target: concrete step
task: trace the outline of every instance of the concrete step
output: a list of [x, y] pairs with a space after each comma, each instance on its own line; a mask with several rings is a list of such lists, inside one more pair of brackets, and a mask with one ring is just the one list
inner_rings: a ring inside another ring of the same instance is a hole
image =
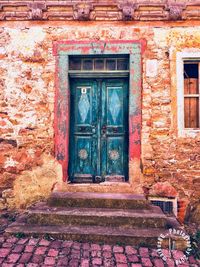
[[151, 207], [151, 209], [132, 210], [128, 209], [127, 210], [119, 209], [92, 208], [62, 207], [50, 207], [43, 203], [39, 203], [28, 210], [27, 223], [31, 224], [46, 225], [87, 225], [108, 226], [128, 228], [138, 227], [141, 228], [149, 227], [154, 228], [165, 228], [167, 224], [167, 218], [162, 212], [159, 207]]
[[102, 193], [80, 192], [53, 192], [48, 200], [48, 204], [53, 207], [71, 207], [94, 208], [99, 208], [122, 209], [150, 209], [150, 204], [145, 198], [143, 195], [137, 195], [122, 193]]
[[119, 227], [92, 226], [83, 226], [85, 225], [77, 226], [43, 226], [31, 225], [23, 223], [14, 223], [6, 229], [6, 233], [11, 234], [23, 233], [28, 236], [32, 236], [36, 237], [41, 236], [57, 238], [67, 240], [72, 240], [82, 242], [92, 242], [114, 244], [127, 244], [137, 246], [141, 246], [156, 247], [160, 234], [164, 234], [168, 231], [161, 228], [156, 228], [140, 229], [136, 228], [130, 229], [126, 229]]

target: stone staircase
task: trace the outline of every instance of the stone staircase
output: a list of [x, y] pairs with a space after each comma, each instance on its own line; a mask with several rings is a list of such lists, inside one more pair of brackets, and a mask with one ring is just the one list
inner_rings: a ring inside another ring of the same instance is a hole
[[156, 246], [160, 234], [164, 234], [170, 226], [177, 228], [178, 224], [176, 220], [171, 220], [163, 214], [159, 207], [153, 206], [141, 195], [136, 195], [121, 193], [100, 193], [78, 192], [53, 192], [46, 203], [39, 203], [31, 207], [26, 214], [22, 216], [15, 222], [10, 225], [5, 231], [10, 234], [23, 233], [26, 235], [50, 236], [57, 238], [87, 242], [100, 242], [114, 244], [118, 243], [123, 244], [150, 246]]

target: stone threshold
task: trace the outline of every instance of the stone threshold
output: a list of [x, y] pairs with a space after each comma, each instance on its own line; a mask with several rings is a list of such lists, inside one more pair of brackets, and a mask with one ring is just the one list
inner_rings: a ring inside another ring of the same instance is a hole
[[87, 192], [106, 193], [129, 193], [142, 194], [143, 192], [135, 190], [134, 186], [128, 182], [104, 182], [97, 184], [92, 184], [94, 183], [89, 184], [87, 183], [83, 184], [79, 184], [63, 182], [64, 183], [58, 183], [54, 185], [53, 192], [59, 191], [62, 192]]

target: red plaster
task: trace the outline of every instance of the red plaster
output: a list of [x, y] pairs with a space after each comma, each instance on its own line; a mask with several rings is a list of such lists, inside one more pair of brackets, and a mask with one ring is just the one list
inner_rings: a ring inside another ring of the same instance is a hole
[[129, 159], [132, 160], [135, 158], [138, 159], [140, 159], [141, 155], [141, 116], [140, 114], [135, 116], [134, 115], [129, 117]]
[[87, 54], [85, 55], [89, 54], [89, 52], [90, 48], [87, 46], [83, 47], [82, 50], [83, 54]]
[[63, 172], [63, 176], [64, 174], [63, 179], [64, 181], [68, 180], [68, 172], [69, 156], [69, 132], [70, 116], [70, 94], [68, 89], [68, 96], [67, 98], [68, 100], [66, 114], [66, 134], [67, 138], [65, 138], [65, 142], [66, 150], [68, 153], [66, 153], [65, 162], [63, 164], [64, 171]]
[[[57, 110], [58, 102], [58, 59], [56, 56], [56, 61], [55, 78], [55, 94], [54, 111], [54, 130], [55, 136], [54, 134], [55, 141], [54, 152], [56, 156], [57, 154], [58, 144], [59, 140], [58, 129], [58, 117], [55, 115]], [[54, 44], [53, 49], [53, 54], [55, 54], [55, 49], [57, 50], [56, 46]]]
[[143, 54], [145, 51], [147, 47], [147, 40], [145, 39], [140, 39], [141, 47], [141, 53]]
[[[68, 109], [69, 104], [67, 102], [67, 110], [66, 108], [62, 108], [62, 105], [63, 99], [61, 98], [59, 103], [58, 98], [59, 84], [58, 67], [58, 57], [56, 57], [56, 61], [55, 80], [55, 93], [54, 114], [54, 129], [55, 137], [54, 135], [55, 143], [54, 152], [56, 157], [59, 155], [65, 155], [65, 159], [58, 159], [59, 163], [62, 165], [63, 175], [63, 181], [67, 181], [66, 180], [68, 176], [67, 174], [69, 157], [68, 153], [69, 133], [69, 107]], [[67, 132], [65, 137], [60, 129], [62, 121], [66, 121], [66, 128]], [[61, 105], [60, 108], [61, 112], [59, 117], [57, 113], [59, 108], [59, 105]]]
[[[66, 41], [57, 41], [53, 42], [53, 55], [56, 56], [58, 55], [59, 51], [59, 46], [63, 44], [72, 45], [67, 47], [66, 51], [74, 48], [75, 49], [77, 50], [77, 45], [80, 44], [85, 44], [84, 48], [80, 48], [84, 51], [91, 48], [90, 46], [92, 42], [93, 43], [97, 44], [97, 47], [99, 47], [99, 43], [100, 44], [104, 45], [104, 43], [115, 44], [124, 44], [131, 43], [129, 44], [137, 43], [141, 44], [142, 50], [143, 53], [146, 48], [146, 43], [147, 43], [145, 39], [141, 39], [139, 40], [112, 40], [106, 41], [108, 40], [104, 40], [96, 41], [98, 40], [82, 41], [76, 41], [72, 40]], [[116, 48], [111, 48], [111, 52], [112, 50], [112, 49], [116, 50], [114, 49]], [[76, 48], [72, 46], [75, 45], [76, 45]], [[62, 52], [64, 50], [66, 50], [62, 48]], [[120, 48], [121, 50], [121, 47], [117, 48], [119, 49]], [[131, 51], [130, 52], [131, 54]]]

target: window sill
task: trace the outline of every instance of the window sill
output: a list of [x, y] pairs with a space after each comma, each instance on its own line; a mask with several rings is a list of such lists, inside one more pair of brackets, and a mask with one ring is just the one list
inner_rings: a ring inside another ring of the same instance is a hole
[[179, 137], [187, 137], [194, 138], [198, 136], [200, 136], [200, 129], [181, 129], [183, 130], [179, 130]]

